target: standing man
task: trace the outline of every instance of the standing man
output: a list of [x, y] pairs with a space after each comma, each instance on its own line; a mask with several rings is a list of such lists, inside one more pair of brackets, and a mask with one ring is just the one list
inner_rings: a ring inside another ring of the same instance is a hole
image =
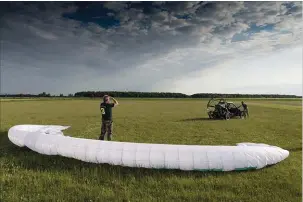
[[244, 113], [248, 116], [246, 117], [249, 117], [248, 109], [247, 104], [246, 104], [242, 101], [241, 103], [244, 109]]
[[111, 140], [112, 133], [113, 127], [112, 112], [112, 108], [117, 105], [118, 105], [118, 101], [113, 98], [112, 99], [114, 103], [110, 103], [110, 99], [111, 97], [107, 95], [106, 94], [103, 98], [103, 102], [100, 105], [100, 109], [102, 116], [101, 134], [99, 138], [100, 140], [104, 140], [105, 134], [107, 131], [107, 140]]

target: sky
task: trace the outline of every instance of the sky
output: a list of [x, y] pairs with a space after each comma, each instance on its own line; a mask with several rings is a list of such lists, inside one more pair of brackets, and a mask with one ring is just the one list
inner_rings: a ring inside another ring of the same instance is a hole
[[38, 93], [65, 94], [83, 91], [137, 91], [160, 92], [176, 92], [188, 94], [201, 93], [293, 94], [291, 95], [302, 95], [302, 2], [196, 2], [122, 2], [0, 2], [0, 29], [1, 45], [0, 49], [1, 67], [1, 93]]

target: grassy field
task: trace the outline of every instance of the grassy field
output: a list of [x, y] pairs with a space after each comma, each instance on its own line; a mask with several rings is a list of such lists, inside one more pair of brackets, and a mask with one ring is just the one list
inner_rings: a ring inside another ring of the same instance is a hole
[[19, 148], [10, 143], [7, 137], [7, 132], [10, 127], [17, 124], [57, 124], [72, 126], [65, 133], [70, 136], [97, 139], [100, 133], [100, 114], [98, 100], [56, 100], [12, 102], [8, 101], [1, 102], [0, 161], [0, 201], [6, 202], [27, 201], [161, 201], [257, 201], [289, 202], [302, 201], [302, 102], [298, 100], [247, 100], [250, 110], [250, 118], [246, 120], [237, 119], [226, 121], [211, 121], [207, 119], [206, 110], [206, 100], [141, 100], [119, 99], [120, 105], [114, 109], [114, 140], [132, 142], [181, 144], [224, 145], [234, 145], [240, 142], [251, 142], [264, 143], [279, 146], [290, 151], [290, 157], [275, 166], [255, 171], [231, 172], [192, 172], [172, 170], [159, 170], [128, 168], [117, 166], [84, 163], [77, 160], [62, 157], [41, 155], [24, 148]]

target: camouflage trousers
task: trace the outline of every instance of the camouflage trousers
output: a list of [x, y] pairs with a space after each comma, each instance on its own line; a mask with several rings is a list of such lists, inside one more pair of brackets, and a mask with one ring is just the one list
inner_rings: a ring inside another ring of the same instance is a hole
[[113, 121], [109, 120], [102, 120], [101, 129], [101, 135], [99, 139], [102, 140], [104, 140], [105, 136], [106, 132], [107, 134], [107, 140], [109, 140], [109, 142], [112, 138], [113, 125]]

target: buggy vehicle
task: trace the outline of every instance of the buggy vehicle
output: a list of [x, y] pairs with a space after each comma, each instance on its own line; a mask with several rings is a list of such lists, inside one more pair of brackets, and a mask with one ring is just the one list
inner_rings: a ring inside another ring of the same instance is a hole
[[246, 114], [242, 106], [243, 105], [237, 106], [232, 102], [227, 102], [225, 99], [221, 98], [213, 98], [211, 99], [210, 99], [207, 105], [207, 112], [210, 119], [223, 119], [228, 120], [235, 117], [246, 118]]

